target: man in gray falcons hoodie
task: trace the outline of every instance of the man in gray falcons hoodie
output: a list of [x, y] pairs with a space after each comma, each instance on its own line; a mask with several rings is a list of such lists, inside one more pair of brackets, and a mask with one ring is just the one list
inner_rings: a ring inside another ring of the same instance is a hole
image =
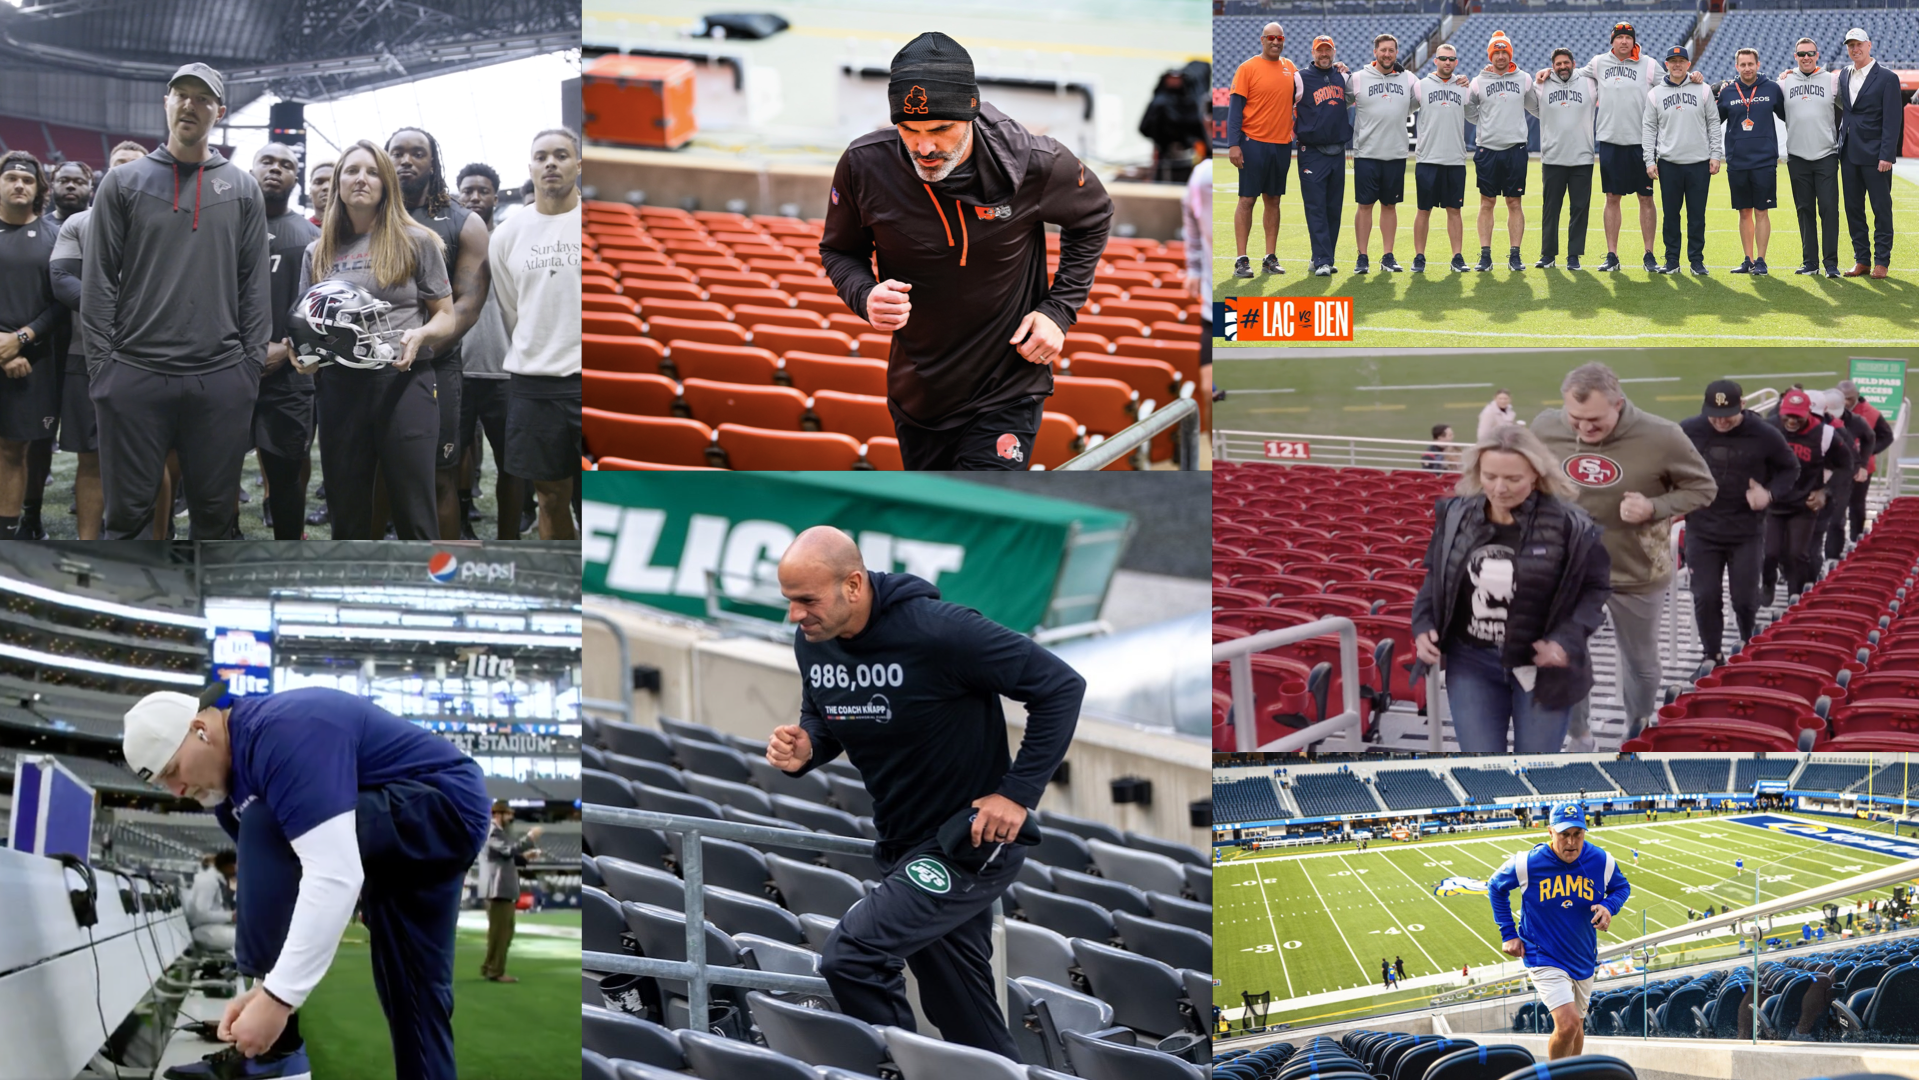
[[1552, 52], [1552, 74], [1539, 87], [1529, 108], [1540, 120], [1542, 170], [1545, 188], [1541, 256], [1536, 268], [1553, 269], [1558, 248], [1558, 225], [1561, 206], [1569, 193], [1572, 199], [1567, 242], [1567, 269], [1577, 270], [1585, 247], [1594, 158], [1594, 121], [1598, 91], [1594, 78], [1574, 71], [1571, 50], [1561, 47]]
[[1667, 52], [1667, 76], [1651, 88], [1642, 129], [1642, 158], [1649, 176], [1660, 183], [1664, 215], [1665, 264], [1657, 272], [1677, 273], [1680, 241], [1679, 214], [1683, 203], [1687, 219], [1687, 253], [1691, 273], [1704, 276], [1705, 209], [1710, 175], [1718, 174], [1724, 155], [1716, 96], [1710, 87], [1687, 80], [1690, 67], [1689, 53], [1683, 46], [1675, 46]]
[[1492, 270], [1491, 247], [1495, 198], [1505, 197], [1510, 245], [1508, 268], [1516, 272], [1525, 269], [1520, 253], [1525, 220], [1521, 204], [1528, 166], [1526, 113], [1536, 110], [1536, 93], [1531, 81], [1512, 64], [1512, 45], [1504, 33], [1496, 31], [1488, 47], [1490, 64], [1471, 80], [1465, 112], [1467, 123], [1476, 125], [1475, 169], [1481, 198], [1477, 226], [1481, 249], [1477, 270], [1483, 272]]
[[1397, 64], [1397, 40], [1387, 33], [1375, 38], [1375, 61], [1350, 74], [1348, 92], [1354, 107], [1354, 153], [1355, 229], [1358, 249], [1354, 273], [1368, 273], [1368, 250], [1374, 203], [1379, 203], [1383, 253], [1380, 268], [1396, 273], [1402, 269], [1392, 255], [1397, 222], [1397, 206], [1403, 199], [1408, 144], [1406, 134], [1408, 119], [1420, 106], [1416, 79]]
[[1837, 93], [1837, 73], [1821, 69], [1818, 47], [1809, 37], [1795, 43], [1796, 68], [1780, 74], [1778, 81], [1783, 93], [1788, 174], [1802, 243], [1802, 262], [1796, 274], [1818, 274], [1822, 266], [1827, 278], [1838, 278], [1839, 204], [1840, 103]]
[[102, 175], [90, 219], [87, 257], [82, 268], [81, 316], [91, 396], [96, 408], [105, 516], [103, 539], [138, 539], [152, 520], [155, 493], [169, 450], [178, 454], [194, 540], [227, 539], [235, 531], [242, 461], [251, 444], [251, 419], [271, 328], [269, 254], [264, 198], [253, 176], [209, 149], [211, 127], [225, 114], [223, 76], [205, 64], [188, 64], [174, 74], [164, 101], [169, 133], [165, 147]]
[[1458, 57], [1454, 45], [1442, 44], [1434, 50], [1435, 73], [1419, 79], [1416, 134], [1418, 159], [1415, 169], [1418, 208], [1414, 220], [1415, 259], [1411, 270], [1422, 273], [1426, 267], [1424, 254], [1431, 209], [1437, 206], [1445, 209], [1453, 256], [1451, 269], [1458, 273], [1467, 269], [1462, 252], [1463, 232], [1462, 209], [1465, 190], [1465, 147], [1464, 138], [1466, 91], [1471, 82], [1464, 74], [1455, 74]]

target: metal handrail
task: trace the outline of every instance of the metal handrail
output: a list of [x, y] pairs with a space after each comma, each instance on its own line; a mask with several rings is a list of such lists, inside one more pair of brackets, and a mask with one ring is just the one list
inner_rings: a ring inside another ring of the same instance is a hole
[[[686, 961], [674, 961], [597, 952], [582, 952], [584, 970], [627, 973], [644, 977], [683, 980], [688, 984], [689, 1029], [703, 1031], [707, 1028], [711, 984], [771, 991], [828, 995], [830, 991], [824, 978], [730, 967], [710, 968], [706, 965], [703, 854], [700, 841], [706, 836], [746, 843], [765, 843], [832, 854], [873, 855], [877, 845], [874, 841], [808, 831], [594, 804], [583, 806], [583, 820], [608, 825], [646, 828], [682, 833], [681, 876], [685, 886]], [[997, 932], [1003, 925], [1003, 906], [996, 900], [992, 911]], [[996, 979], [1004, 1011], [1004, 987], [996, 969]]]
[[1057, 471], [1097, 471], [1120, 460], [1136, 449], [1175, 424], [1179, 424], [1178, 451], [1182, 472], [1198, 469], [1199, 425], [1199, 407], [1191, 398], [1180, 398], [1154, 411], [1148, 416], [1109, 437], [1096, 446], [1060, 465]]
[[622, 721], [629, 724], [634, 722], [631, 654], [629, 640], [623, 627], [609, 617], [593, 611], [582, 609], [582, 621], [589, 620], [607, 628], [613, 636], [618, 647], [621, 701], [581, 697], [581, 709], [619, 713]]
[[[1229, 662], [1233, 699], [1236, 749], [1241, 752], [1260, 751], [1282, 752], [1301, 749], [1360, 723], [1356, 625], [1348, 618], [1333, 616], [1298, 626], [1267, 631], [1213, 645], [1213, 662]], [[1342, 712], [1263, 746], [1257, 746], [1255, 702], [1252, 686], [1250, 654], [1333, 633], [1339, 636]]]

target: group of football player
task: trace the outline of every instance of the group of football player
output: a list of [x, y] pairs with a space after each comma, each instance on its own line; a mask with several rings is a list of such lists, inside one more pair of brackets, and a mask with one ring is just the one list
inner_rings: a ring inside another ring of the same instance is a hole
[[[1557, 266], [1561, 210], [1569, 205], [1566, 269], [1582, 268], [1595, 162], [1599, 172], [1607, 253], [1598, 270], [1617, 271], [1623, 201], [1636, 196], [1647, 272], [1677, 273], [1683, 256], [1692, 274], [1706, 274], [1704, 209], [1711, 180], [1724, 170], [1746, 257], [1733, 273], [1765, 275], [1778, 162], [1785, 159], [1801, 240], [1799, 274], [1886, 277], [1893, 238], [1891, 179], [1904, 129], [1900, 79], [1873, 60], [1870, 34], [1856, 27], [1843, 37], [1847, 62], [1827, 70], [1814, 39], [1802, 38], [1778, 80], [1764, 76], [1756, 49], [1737, 49], [1734, 79], [1708, 86], [1684, 44], [1645, 56], [1631, 23], [1616, 23], [1607, 49], [1579, 67], [1570, 48], [1554, 48], [1549, 68], [1530, 74], [1515, 66], [1513, 42], [1502, 32], [1492, 34], [1483, 70], [1468, 74], [1451, 42], [1432, 50], [1433, 73], [1419, 79], [1400, 65], [1405, 46], [1388, 33], [1374, 38], [1372, 62], [1352, 71], [1336, 59], [1336, 43], [1326, 34], [1313, 38], [1310, 64], [1299, 68], [1282, 55], [1285, 31], [1275, 22], [1261, 29], [1261, 53], [1239, 65], [1231, 86], [1227, 134], [1229, 159], [1239, 171], [1234, 278], [1255, 276], [1247, 248], [1256, 203], [1263, 198], [1267, 252], [1259, 272], [1283, 273], [1275, 254], [1280, 208], [1295, 153], [1314, 275], [1332, 275], [1342, 219], [1348, 146], [1353, 156], [1355, 273], [1367, 273], [1375, 207], [1383, 246], [1380, 270], [1400, 271], [1393, 249], [1410, 148], [1406, 129], [1416, 123], [1414, 272], [1423, 271], [1431, 212], [1445, 211], [1454, 271], [1491, 271], [1496, 207], [1503, 200], [1509, 243], [1506, 268], [1522, 272], [1530, 115], [1538, 120], [1544, 194], [1543, 233], [1536, 269]], [[1477, 177], [1479, 261], [1467, 264], [1462, 244], [1468, 156]], [[1853, 265], [1842, 272], [1837, 252], [1841, 180]], [[1663, 262], [1655, 253], [1655, 234], [1663, 214]], [[1786, 128], [1783, 149], [1773, 118]], [[1477, 126], [1470, 152], [1465, 128]]]
[[[237, 539], [246, 453], [258, 454], [264, 516], [276, 539], [302, 539], [308, 525], [328, 525], [333, 539], [472, 539], [474, 480], [482, 432], [492, 448], [498, 479], [499, 539], [517, 539], [534, 504], [542, 538], [574, 537], [580, 440], [580, 145], [577, 133], [555, 127], [532, 137], [524, 199], [502, 208], [499, 172], [482, 163], [465, 166], [451, 189], [438, 141], [421, 128], [400, 128], [382, 144], [356, 140], [303, 175], [303, 148], [274, 141], [254, 152], [249, 169], [220, 155], [210, 136], [227, 111], [224, 77], [206, 64], [186, 64], [167, 83], [165, 141], [155, 148], [121, 141], [100, 173], [80, 161], [45, 163], [18, 149], [0, 156], [0, 483], [0, 538], [44, 538], [43, 499], [54, 449], [78, 454], [72, 505], [81, 539], [167, 538], [182, 515], [194, 540]], [[307, 491], [316, 436], [322, 483], [309, 513]], [[292, 202], [304, 185], [311, 217]]]

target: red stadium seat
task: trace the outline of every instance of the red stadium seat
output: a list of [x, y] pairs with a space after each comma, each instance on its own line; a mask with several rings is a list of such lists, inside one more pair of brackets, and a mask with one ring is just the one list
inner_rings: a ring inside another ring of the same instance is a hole
[[904, 466], [897, 438], [881, 437], [869, 440], [866, 444], [866, 460], [874, 469], [890, 471], [903, 471]]
[[1327, 593], [1316, 593], [1283, 598], [1284, 606], [1309, 613], [1318, 619], [1330, 616], [1353, 617], [1372, 613], [1372, 602], [1363, 598]]
[[[1624, 752], [1676, 751], [1693, 752], [1793, 752], [1798, 748], [1796, 738], [1780, 729], [1748, 721], [1728, 719], [1682, 721], [1647, 727], [1638, 737], [1624, 741], [1619, 749]], [[1830, 741], [1822, 749], [1832, 749]]]
[[1416, 598], [1418, 591], [1416, 586], [1380, 581], [1336, 581], [1328, 584], [1327, 591], [1336, 595], [1361, 598], [1369, 603], [1376, 601], [1392, 602], [1401, 601], [1410, 602]]
[[1919, 679], [1915, 679], [1910, 673], [1897, 671], [1869, 671], [1852, 678], [1845, 687], [1844, 694], [1847, 701], [1853, 703], [1872, 701], [1901, 700], [1919, 702]]
[[1045, 411], [1036, 435], [1029, 465], [1045, 469], [1056, 469], [1085, 450], [1085, 428], [1072, 417], [1062, 412]]
[[582, 407], [583, 438], [589, 452], [598, 457], [626, 458], [668, 464], [707, 465], [705, 451], [714, 438], [711, 428], [701, 422], [674, 417], [627, 416], [588, 407]]
[[890, 357], [891, 334], [870, 331], [856, 335], [857, 353], [862, 358], [872, 360], [887, 361]]
[[780, 386], [757, 386], [690, 378], [682, 382], [682, 400], [693, 417], [716, 426], [727, 423], [785, 431], [800, 432], [806, 408], [806, 396], [796, 389]]
[[897, 437], [893, 419], [883, 396], [852, 394], [831, 390], [822, 390], [813, 395], [812, 408], [822, 430], [843, 433], [863, 442], [880, 437]]
[[1284, 566], [1276, 560], [1253, 557], [1215, 557], [1212, 566], [1215, 571], [1227, 573], [1236, 579], [1250, 575], [1275, 575], [1284, 573]]
[[637, 301], [624, 295], [612, 295], [589, 293], [583, 293], [582, 299], [583, 311], [608, 312], [635, 315], [639, 314], [639, 305]]
[[611, 457], [606, 457], [599, 460], [598, 467], [599, 471], [722, 471], [710, 466], [674, 465]]
[[598, 409], [630, 415], [670, 416], [673, 404], [678, 396], [678, 388], [673, 380], [660, 375], [616, 373], [587, 370], [582, 373], [582, 405]]
[[722, 423], [717, 430], [718, 445], [725, 452], [730, 467], [737, 470], [770, 471], [835, 471], [852, 469], [860, 460], [860, 444], [849, 437], [838, 433], [784, 431], [763, 429], [731, 423]]
[[1062, 376], [1056, 379], [1054, 393], [1047, 403], [1049, 409], [1069, 415], [1090, 433], [1109, 436], [1131, 425], [1137, 418], [1137, 393], [1124, 383], [1105, 378], [1079, 378]]
[[628, 314], [586, 311], [582, 315], [582, 333], [638, 337], [644, 335], [640, 319], [636, 316]]
[[1807, 665], [1832, 675], [1842, 670], [1848, 670], [1856, 674], [1865, 670], [1865, 665], [1856, 658], [1855, 650], [1830, 644], [1811, 642], [1763, 642], [1753, 641], [1740, 652], [1729, 658], [1729, 663], [1738, 664], [1765, 661], [1780, 661]]
[[1696, 690], [1681, 695], [1671, 704], [1663, 706], [1658, 710], [1659, 723], [1705, 719], [1730, 719], [1753, 722], [1780, 729], [1800, 741], [1800, 749], [1812, 749], [1812, 739], [1823, 738], [1825, 723], [1802, 698], [1784, 691], [1748, 686]]
[[782, 354], [789, 351], [803, 351], [826, 355], [850, 356], [853, 352], [853, 339], [843, 332], [824, 329], [804, 329], [762, 323], [751, 327], [753, 344]]
[[594, 370], [654, 374], [661, 374], [661, 362], [665, 355], [665, 347], [661, 342], [637, 336], [612, 336], [586, 331], [582, 335], [583, 367]]
[[720, 345], [743, 346], [747, 344], [747, 329], [734, 323], [700, 319], [689, 319], [662, 316], [647, 319], [648, 336], [670, 343], [681, 340]]
[[[1315, 709], [1308, 695], [1309, 665], [1269, 653], [1261, 653], [1250, 656], [1256, 717], [1255, 726], [1257, 744], [1263, 745], [1322, 718], [1311, 714]], [[1214, 665], [1214, 691], [1231, 699], [1230, 667], [1225, 661]], [[1328, 696], [1328, 712], [1337, 712], [1334, 702], [1339, 699]]]
[[1785, 662], [1756, 662], [1721, 665], [1697, 681], [1696, 686], [1701, 689], [1715, 689], [1758, 688], [1792, 695], [1814, 707], [1822, 697], [1833, 703], [1846, 701], [1849, 691], [1835, 683], [1830, 674], [1809, 666]]
[[810, 395], [826, 390], [835, 390], [847, 393], [885, 396], [887, 368], [884, 362], [853, 357], [838, 357], [800, 351], [790, 351], [783, 356], [783, 368], [790, 384]]
[[757, 385], [772, 385], [779, 366], [779, 358], [768, 350], [751, 346], [731, 345], [715, 345], [679, 339], [670, 345], [668, 357], [679, 379], [696, 378], [713, 381]]
[[1262, 593], [1231, 587], [1216, 587], [1212, 592], [1212, 603], [1215, 609], [1258, 608], [1268, 606], [1269, 597]]
[[750, 326], [758, 324], [767, 324], [808, 329], [823, 329], [826, 325], [826, 319], [818, 313], [795, 308], [778, 308], [761, 305], [744, 304], [735, 306], [732, 318], [741, 325]]
[[1293, 608], [1277, 607], [1220, 610], [1214, 614], [1213, 622], [1216, 627], [1230, 627], [1247, 634], [1302, 625], [1315, 621], [1315, 616]]

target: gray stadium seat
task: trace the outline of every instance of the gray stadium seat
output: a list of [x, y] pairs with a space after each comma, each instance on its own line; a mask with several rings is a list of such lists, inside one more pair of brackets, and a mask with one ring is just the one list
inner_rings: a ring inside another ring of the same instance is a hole
[[895, 1027], [881, 1028], [893, 1060], [900, 1066], [904, 1080], [1028, 1080], [1026, 1069], [989, 1051], [946, 1043]]
[[644, 903], [683, 911], [684, 897], [684, 884], [681, 879], [662, 869], [611, 857], [600, 859], [601, 874], [606, 883], [604, 887], [606, 892], [617, 900]]
[[1088, 938], [1104, 942], [1115, 936], [1111, 915], [1106, 909], [1088, 901], [1034, 889], [1015, 883], [1008, 890], [1030, 922], [1049, 928], [1069, 938]]
[[605, 1000], [600, 988], [600, 974], [588, 971], [583, 971], [583, 991], [582, 1000], [584, 1005], [599, 1007], [605, 1007]]
[[582, 1080], [619, 1080], [613, 1064], [602, 1055], [583, 1049]]
[[1147, 897], [1140, 889], [1125, 883], [1063, 869], [1057, 869], [1052, 873], [1053, 891], [1065, 896], [1086, 900], [1105, 908], [1110, 912], [1127, 911], [1142, 917], [1150, 916], [1151, 908]]
[[750, 895], [723, 888], [710, 887], [703, 891], [707, 918], [729, 935], [752, 934], [796, 944], [804, 941], [804, 933], [796, 917], [789, 911], [758, 895]]
[[806, 947], [756, 935], [742, 933], [734, 935], [734, 940], [741, 953], [746, 966], [760, 970], [802, 975], [819, 975], [820, 953]]
[[644, 828], [615, 825], [587, 820], [582, 822], [582, 835], [585, 846], [595, 858], [610, 856], [645, 865], [661, 866], [672, 851], [659, 831]]
[[580, 746], [581, 762], [583, 767], [599, 769], [606, 772], [604, 756], [606, 752], [594, 745], [583, 741]]
[[746, 783], [736, 783], [697, 773], [689, 773], [684, 776], [687, 792], [710, 800], [724, 807], [729, 806], [755, 814], [768, 815], [772, 814], [772, 805], [766, 793], [758, 788]]
[[1117, 934], [1125, 943], [1128, 950], [1161, 961], [1176, 969], [1185, 968], [1200, 970], [1211, 964], [1213, 943], [1211, 936], [1182, 926], [1141, 917], [1122, 911], [1115, 911], [1113, 917]]
[[1048, 811], [1041, 814], [1043, 825], [1073, 833], [1085, 839], [1097, 839], [1122, 847], [1125, 842], [1124, 835], [1114, 826], [1101, 822]]
[[620, 934], [626, 929], [618, 900], [602, 890], [584, 885], [581, 890], [582, 903], [583, 951], [621, 954]]
[[627, 780], [612, 773], [589, 769], [582, 769], [582, 803], [628, 808], [637, 808], [639, 804]]
[[852, 1017], [801, 1006], [755, 991], [746, 995], [749, 1012], [769, 1048], [818, 1066], [833, 1066], [875, 1075], [889, 1059], [885, 1039], [876, 1028]]
[[1189, 1030], [1194, 1026], [1179, 1006], [1186, 993], [1182, 979], [1174, 969], [1162, 962], [1085, 939], [1074, 939], [1072, 943], [1077, 964], [1084, 973], [1093, 994], [1113, 1006], [1117, 1022], [1158, 1038]]
[[770, 813], [777, 817], [814, 830], [857, 839], [862, 837], [855, 816], [827, 805], [784, 796], [773, 796]]
[[1028, 858], [1056, 868], [1084, 872], [1091, 868], [1092, 860], [1084, 839], [1070, 832], [1041, 825], [1040, 830], [1042, 838], [1041, 843], [1029, 849]]
[[763, 758], [768, 742], [767, 738], [756, 738], [722, 732], [721, 737], [723, 744], [741, 753], [749, 762], [756, 758]]
[[1005, 923], [1006, 937], [1005, 959], [1007, 975], [1012, 978], [1034, 978], [1062, 986], [1072, 986], [1071, 970], [1076, 963], [1069, 939], [1053, 930], [1026, 922], [1008, 919]]
[[1049, 891], [1057, 891], [1054, 886], [1054, 868], [1030, 859], [1022, 861], [1016, 880], [1032, 887]]
[[[662, 908], [628, 902], [622, 904], [620, 909], [627, 928], [635, 935], [642, 955], [655, 959], [681, 961], [686, 959], [686, 920], [683, 913]], [[707, 964], [717, 967], [739, 967], [739, 953], [732, 940], [709, 921], [706, 925], [706, 942]], [[662, 978], [655, 980], [663, 992], [682, 998], [688, 993], [685, 981]], [[733, 988], [716, 985], [711, 988], [715, 1000], [734, 1000]]]
[[1157, 891], [1179, 896], [1186, 885], [1181, 864], [1166, 856], [1132, 849], [1095, 839], [1088, 844], [1095, 864], [1106, 879], [1127, 883], [1143, 891]]
[[[722, 806], [722, 815], [727, 820], [770, 828], [801, 832], [811, 831], [781, 819], [753, 813], [729, 806]], [[746, 842], [748, 846], [765, 853], [775, 853], [801, 861], [811, 862], [820, 856], [818, 851], [760, 841]]]
[[701, 817], [718, 820], [722, 818], [717, 803], [699, 796], [656, 788], [642, 784], [634, 784], [633, 789], [640, 808], [656, 812], [694, 817]]
[[828, 775], [821, 771], [814, 771], [796, 777], [774, 767], [764, 759], [764, 746], [759, 756], [747, 756], [747, 764], [757, 785], [769, 794], [786, 796], [823, 804], [828, 800], [830, 792]]
[[1165, 1053], [1105, 1041], [1077, 1032], [1064, 1032], [1063, 1037], [1074, 1072], [1085, 1080], [1204, 1080], [1206, 1073], [1199, 1067]]
[[724, 739], [721, 733], [715, 729], [705, 725], [676, 719], [661, 715], [658, 719], [663, 730], [668, 737], [708, 742], [718, 745], [724, 745]]
[[871, 817], [874, 812], [874, 804], [872, 796], [863, 783], [833, 774], [827, 774], [833, 801], [843, 810], [857, 817]]
[[1016, 991], [1023, 1007], [1019, 1012], [1022, 1017], [1030, 1013], [1036, 1022], [1043, 1056], [1028, 1059], [1028, 1064], [1045, 1064], [1058, 1070], [1071, 1070], [1061, 1036], [1066, 1031], [1082, 1032], [1096, 1038], [1133, 1045], [1137, 1042], [1134, 1030], [1114, 1024], [1114, 1013], [1110, 1004], [1062, 985], [1034, 978], [1008, 979], [1008, 1000], [1009, 1016], [1013, 1011]]
[[855, 903], [865, 896], [864, 886], [858, 879], [840, 871], [799, 862], [776, 855], [767, 855], [766, 866], [788, 910], [798, 913], [818, 914], [838, 919]]
[[1197, 867], [1188, 865], [1182, 867], [1187, 893], [1193, 896], [1200, 903], [1211, 904], [1213, 900], [1212, 892], [1213, 874], [1210, 868]]
[[686, 792], [686, 788], [680, 771], [672, 766], [655, 761], [608, 752], [604, 756], [604, 770], [629, 780], [645, 784], [655, 788], [677, 792]]
[[1166, 856], [1178, 862], [1199, 868], [1210, 868], [1210, 863], [1207, 854], [1189, 845], [1166, 840], [1127, 830], [1124, 834], [1126, 847], [1150, 852]]
[[604, 747], [611, 752], [671, 765], [673, 761], [671, 746], [665, 735], [652, 729], [617, 721], [601, 720], [598, 725]]
[[615, 1062], [615, 1076], [616, 1080], [685, 1080], [686, 1074], [678, 1070], [668, 1070], [637, 1062]]
[[673, 738], [674, 753], [683, 770], [743, 784], [751, 782], [752, 776], [744, 755], [730, 747], [720, 743], [713, 743], [698, 739]]
[[701, 1032], [688, 1031], [682, 1035], [682, 1047], [694, 1074], [704, 1080], [817, 1080], [817, 1073], [806, 1064], [791, 1057], [766, 1048]]
[[667, 1069], [685, 1068], [679, 1037], [676, 1033], [650, 1021], [614, 1010], [584, 1006], [582, 1012], [582, 1047], [612, 1059], [636, 1061]]
[[1211, 933], [1213, 912], [1210, 904], [1202, 904], [1161, 893], [1153, 892], [1147, 894], [1151, 916], [1156, 919], [1208, 933]]
[[581, 858], [582, 870], [582, 884], [598, 887], [603, 887], [603, 881], [600, 875], [597, 863], [593, 856], [582, 854]]
[[838, 918], [812, 913], [800, 913], [798, 916], [809, 947], [816, 952], [823, 949], [829, 937], [838, 924]]
[[[717, 838], [701, 836], [703, 883], [750, 895], [761, 895], [769, 878], [764, 856], [758, 851], [744, 844]], [[684, 834], [668, 833], [668, 842], [677, 863], [684, 867], [683, 850]]]

